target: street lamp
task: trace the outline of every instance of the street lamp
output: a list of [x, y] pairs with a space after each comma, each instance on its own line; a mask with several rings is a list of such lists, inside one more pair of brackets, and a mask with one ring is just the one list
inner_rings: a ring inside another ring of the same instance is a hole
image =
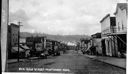
[[20, 57], [19, 56], [19, 52], [20, 40], [20, 26], [24, 26], [22, 25], [20, 25], [22, 22], [19, 21], [18, 23], [19, 25], [17, 26], [19, 26], [18, 33], [18, 57], [17, 61], [19, 62]]

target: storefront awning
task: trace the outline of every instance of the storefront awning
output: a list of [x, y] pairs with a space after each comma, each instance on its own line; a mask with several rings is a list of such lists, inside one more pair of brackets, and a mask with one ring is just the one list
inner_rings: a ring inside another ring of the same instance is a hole
[[25, 50], [29, 50], [30, 48], [28, 46], [24, 45], [20, 45], [21, 48]]
[[[18, 52], [18, 47], [12, 47], [12, 52]], [[19, 52], [24, 52], [25, 50], [19, 47]]]

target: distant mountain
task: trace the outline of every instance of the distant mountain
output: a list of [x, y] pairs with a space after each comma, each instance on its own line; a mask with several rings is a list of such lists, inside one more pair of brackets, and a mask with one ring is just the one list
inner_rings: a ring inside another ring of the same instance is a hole
[[75, 42], [80, 40], [80, 38], [89, 38], [91, 36], [85, 35], [53, 35], [42, 33], [44, 34], [40, 33], [31, 33], [25, 32], [21, 32], [20, 35], [21, 37], [25, 37], [38, 36], [45, 36], [49, 39], [51, 39], [59, 41], [71, 42]]

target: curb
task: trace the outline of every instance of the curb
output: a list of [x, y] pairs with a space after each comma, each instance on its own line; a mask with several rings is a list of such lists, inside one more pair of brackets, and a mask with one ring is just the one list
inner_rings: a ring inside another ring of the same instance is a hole
[[109, 65], [111, 65], [122, 69], [126, 70], [126, 68], [115, 65], [104, 61], [96, 59], [97, 58], [92, 58], [87, 56], [88, 58], [96, 60], [100, 62], [105, 63]]
[[19, 62], [17, 61], [11, 62], [7, 62], [7, 64], [11, 64], [15, 63], [24, 62], [30, 60], [35, 60], [40, 58], [36, 58], [32, 59], [31, 58], [29, 59], [19, 60]]
[[36, 60], [41, 58], [38, 57], [36, 58], [30, 58], [22, 60], [18, 61], [20, 62], [16, 61], [12, 62], [7, 62], [7, 64], [10, 64], [22, 62], [26, 62], [32, 60]]
[[25, 61], [18, 61], [20, 62], [16, 61], [14, 62], [7, 62], [7, 64], [11, 64], [16, 63], [23, 62]]

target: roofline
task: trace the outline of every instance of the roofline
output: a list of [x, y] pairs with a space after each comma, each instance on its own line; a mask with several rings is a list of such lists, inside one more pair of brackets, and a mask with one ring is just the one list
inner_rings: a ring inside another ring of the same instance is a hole
[[20, 26], [14, 23], [10, 23], [10, 26], [14, 26], [18, 27]]
[[[116, 11], [115, 10], [114, 15], [118, 14], [117, 13], [117, 8]], [[127, 9], [126, 12], [127, 14]], [[122, 10], [124, 10], [123, 8]]]
[[108, 16], [109, 18], [110, 14], [108, 14], [104, 17], [103, 18], [100, 22], [101, 24]]
[[[117, 13], [118, 8], [119, 4], [124, 4], [128, 5], [128, 3], [117, 3], [116, 10], [114, 13], [115, 16]], [[123, 8], [123, 10], [124, 10], [124, 9]], [[126, 11], [127, 13], [127, 10]]]

